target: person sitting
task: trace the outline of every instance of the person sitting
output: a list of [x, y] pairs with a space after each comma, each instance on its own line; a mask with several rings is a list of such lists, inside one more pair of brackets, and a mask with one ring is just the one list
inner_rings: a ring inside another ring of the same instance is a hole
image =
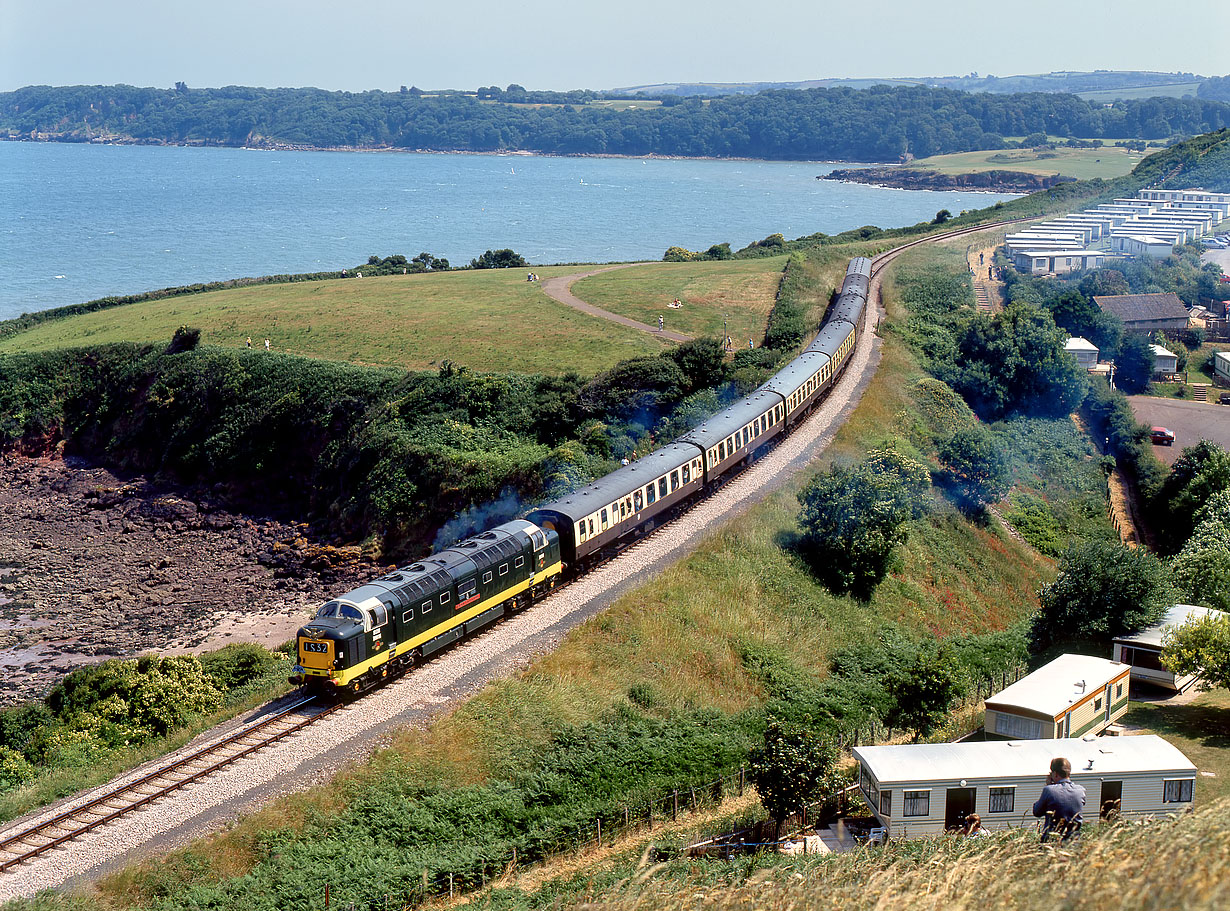
[[1046, 786], [1033, 806], [1033, 816], [1043, 818], [1041, 837], [1043, 843], [1048, 841], [1052, 833], [1059, 833], [1061, 844], [1076, 836], [1083, 825], [1082, 811], [1085, 805], [1086, 795], [1085, 788], [1071, 781], [1071, 764], [1066, 758], [1058, 757], [1051, 762]]
[[988, 836], [990, 833], [983, 827], [980, 815], [976, 813], [970, 813], [966, 818], [966, 824], [964, 832], [965, 836], [970, 837], [977, 837]]

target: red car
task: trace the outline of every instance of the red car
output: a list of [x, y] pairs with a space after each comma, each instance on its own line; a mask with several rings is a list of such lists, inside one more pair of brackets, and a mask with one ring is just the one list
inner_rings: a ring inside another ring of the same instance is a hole
[[1174, 434], [1167, 428], [1159, 426], [1155, 426], [1151, 428], [1151, 443], [1170, 446], [1174, 444], [1175, 438]]

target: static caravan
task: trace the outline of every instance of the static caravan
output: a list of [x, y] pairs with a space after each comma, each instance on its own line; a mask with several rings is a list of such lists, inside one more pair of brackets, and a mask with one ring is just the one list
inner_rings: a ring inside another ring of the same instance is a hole
[[1160, 660], [1164, 632], [1167, 628], [1180, 626], [1189, 619], [1221, 613], [1212, 609], [1192, 605], [1176, 604], [1171, 607], [1159, 623], [1135, 634], [1119, 637], [1114, 640], [1114, 660], [1130, 665], [1130, 677], [1134, 680], [1181, 692], [1198, 679], [1193, 675], [1177, 677], [1161, 665]]
[[1215, 378], [1225, 385], [1230, 385], [1230, 352], [1215, 352], [1214, 357], [1214, 364]]
[[1090, 342], [1082, 337], [1070, 337], [1065, 345], [1066, 352], [1073, 355], [1077, 362], [1078, 366], [1088, 369], [1097, 366], [1099, 353], [1099, 349]]
[[1113, 661], [1090, 656], [1065, 654], [985, 700], [984, 728], [988, 736], [1021, 739], [1077, 738], [1090, 733], [1100, 733], [1127, 710], [1130, 666]]
[[1154, 357], [1154, 367], [1153, 371], [1155, 375], [1171, 376], [1177, 372], [1177, 355], [1160, 345], [1152, 344], [1149, 347]]
[[859, 785], [863, 798], [892, 839], [938, 834], [964, 825], [967, 815], [977, 811], [985, 828], [993, 831], [1036, 824], [1031, 809], [1045, 786], [1051, 759], [1064, 756], [1072, 764], [1072, 780], [1086, 789], [1086, 822], [1096, 821], [1100, 812], [1116, 811], [1129, 818], [1181, 812], [1192, 806], [1196, 768], [1175, 746], [1156, 735], [1061, 740], [1004, 741], [868, 746], [853, 749], [859, 765]]

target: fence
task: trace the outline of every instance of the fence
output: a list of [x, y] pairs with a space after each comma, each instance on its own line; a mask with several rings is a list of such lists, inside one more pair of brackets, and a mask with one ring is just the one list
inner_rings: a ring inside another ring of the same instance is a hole
[[[421, 883], [399, 895], [384, 895], [384, 901], [332, 903], [331, 885], [323, 884], [323, 907], [332, 911], [409, 911], [433, 900], [453, 899], [462, 892], [483, 888], [513, 873], [521, 863], [544, 861], [564, 854], [597, 849], [616, 838], [721, 805], [727, 798], [742, 797], [750, 786], [746, 766], [705, 782], [686, 784], [640, 802], [633, 801], [593, 818], [583, 827], [560, 834], [553, 842], [539, 843], [531, 852], [519, 854], [515, 846], [508, 854], [463, 871], [423, 869]], [[935, 739], [956, 740], [968, 735], [981, 725], [981, 700], [1021, 678], [1027, 670], [1021, 665], [976, 680], [972, 689], [955, 709], [949, 722], [937, 732]], [[720, 831], [707, 832], [702, 840], [718, 844], [741, 837], [745, 845], [769, 843], [775, 829], [773, 822], [764, 820], [764, 812], [757, 807], [731, 817]], [[828, 794], [784, 820], [782, 831], [793, 834], [839, 811], [845, 811], [855, 787], [851, 785]], [[842, 755], [849, 755], [854, 747], [891, 741], [903, 732], [873, 722], [837, 732], [837, 743]]]

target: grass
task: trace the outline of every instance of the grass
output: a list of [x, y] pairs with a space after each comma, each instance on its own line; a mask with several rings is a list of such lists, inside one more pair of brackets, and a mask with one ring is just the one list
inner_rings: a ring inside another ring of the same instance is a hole
[[1182, 82], [1180, 83], [1164, 83], [1155, 85], [1075, 93], [1080, 98], [1098, 103], [1156, 97], [1195, 98], [1200, 82]]
[[1170, 702], [1133, 702], [1123, 720], [1124, 724], [1140, 728], [1142, 732], [1158, 734], [1176, 746], [1196, 765], [1199, 771], [1195, 788], [1195, 800], [1201, 805], [1230, 798], [1230, 690], [1216, 689], [1199, 695], [1183, 705]]
[[1037, 151], [1032, 149], [987, 150], [934, 156], [916, 160], [909, 165], [912, 169], [932, 171], [944, 174], [960, 174], [999, 170], [1017, 171], [1047, 176], [1060, 175], [1083, 180], [1098, 178], [1108, 179], [1125, 175], [1143, 158], [1143, 154], [1112, 146], [1105, 146], [1099, 149], [1061, 149]]
[[[571, 290], [581, 299], [610, 311], [656, 326], [658, 317], [664, 317], [666, 327], [689, 335], [721, 337], [724, 326], [736, 345], [743, 348], [751, 338], [759, 345], [787, 257], [691, 263], [659, 263], [634, 266], [603, 273], [576, 282]], [[684, 305], [678, 310], [667, 307], [676, 298]]]
[[1022, 911], [1043, 907], [1072, 911], [1158, 911], [1181, 908], [1187, 911], [1215, 911], [1230, 900], [1230, 806], [1223, 802], [1198, 808], [1194, 814], [1090, 829], [1077, 841], [1061, 848], [1040, 845], [1031, 830], [975, 839], [942, 836], [844, 854], [790, 857], [755, 855], [728, 861], [684, 857], [650, 866], [647, 855], [604, 873], [596, 886], [592, 879], [578, 876], [527, 896], [510, 889], [490, 892], [483, 906], [495, 908], [585, 908], [591, 911], [733, 911], [752, 907], [761, 911], [978, 911], [988, 908]]
[[[447, 360], [476, 370], [558, 374], [573, 370], [591, 375], [630, 357], [656, 353], [669, 343], [650, 334], [578, 312], [546, 296], [540, 285], [527, 282], [524, 270], [482, 270], [247, 287], [129, 305], [44, 324], [0, 343], [0, 352], [49, 349], [123, 341], [150, 342], [169, 340], [178, 326], [188, 325], [202, 329], [201, 343], [241, 348], [248, 336], [258, 349], [268, 337], [276, 351], [363, 364], [431, 370]], [[535, 267], [542, 278], [579, 271], [576, 267]]]

